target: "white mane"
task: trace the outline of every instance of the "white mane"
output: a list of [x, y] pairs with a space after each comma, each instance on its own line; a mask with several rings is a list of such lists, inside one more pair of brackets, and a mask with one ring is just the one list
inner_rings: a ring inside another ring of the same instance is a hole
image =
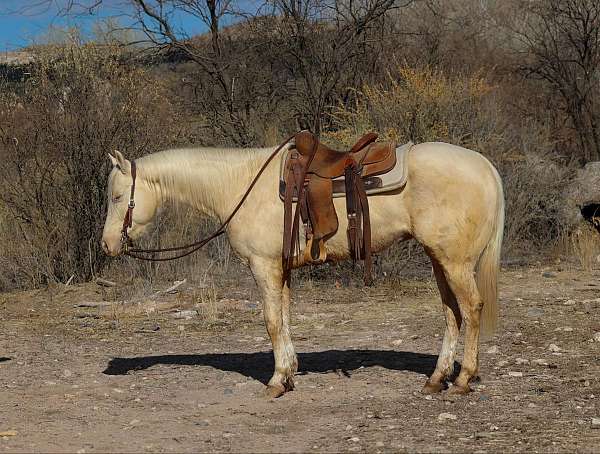
[[[139, 177], [153, 187], [162, 198], [176, 203], [185, 202], [190, 203], [203, 212], [210, 214], [217, 208], [225, 208], [231, 206], [233, 196], [243, 193], [252, 179], [256, 174], [274, 148], [239, 149], [235, 148], [202, 148], [198, 147], [166, 150], [144, 156], [136, 160]], [[214, 188], [223, 188], [215, 192]]]

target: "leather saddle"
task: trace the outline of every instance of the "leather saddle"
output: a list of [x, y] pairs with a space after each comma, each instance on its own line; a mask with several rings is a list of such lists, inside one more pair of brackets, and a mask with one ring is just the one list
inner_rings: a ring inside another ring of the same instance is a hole
[[[362, 259], [365, 261], [365, 284], [371, 284], [371, 234], [368, 201], [366, 187], [377, 183], [377, 176], [391, 171], [396, 163], [395, 144], [391, 142], [375, 143], [377, 135], [373, 133], [366, 134], [348, 151], [338, 151], [321, 144], [313, 134], [307, 131], [302, 131], [295, 136], [295, 143], [288, 154], [284, 166], [284, 233], [283, 256], [284, 269], [289, 272], [293, 264], [293, 259], [299, 249], [299, 220], [302, 219], [306, 236], [305, 261], [312, 263], [323, 263], [327, 256], [325, 242], [337, 232], [339, 224], [333, 201], [334, 193], [345, 192], [348, 221], [347, 234], [351, 256], [354, 261]], [[297, 202], [295, 211], [293, 214], [293, 202]]]

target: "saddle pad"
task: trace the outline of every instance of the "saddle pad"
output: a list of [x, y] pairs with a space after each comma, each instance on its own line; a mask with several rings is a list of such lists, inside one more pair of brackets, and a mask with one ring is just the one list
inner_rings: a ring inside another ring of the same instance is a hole
[[[387, 173], [365, 179], [365, 187], [367, 195], [379, 194], [394, 191], [401, 189], [406, 185], [408, 174], [407, 160], [409, 152], [413, 145], [413, 142], [409, 142], [396, 148], [396, 165]], [[288, 155], [291, 150], [287, 149], [283, 153], [280, 170], [279, 193], [281, 200], [284, 200], [285, 188], [285, 172]], [[344, 186], [344, 177], [343, 176], [333, 180], [333, 198], [338, 198], [345, 197]]]

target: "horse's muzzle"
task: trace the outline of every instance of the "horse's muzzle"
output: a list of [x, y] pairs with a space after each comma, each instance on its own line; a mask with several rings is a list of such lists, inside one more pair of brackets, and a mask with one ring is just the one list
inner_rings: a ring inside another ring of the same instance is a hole
[[101, 240], [101, 246], [104, 253], [109, 256], [114, 257], [115, 257], [121, 254], [122, 250], [122, 246], [120, 242], [115, 242], [115, 244], [114, 245], [110, 245], [105, 239]]

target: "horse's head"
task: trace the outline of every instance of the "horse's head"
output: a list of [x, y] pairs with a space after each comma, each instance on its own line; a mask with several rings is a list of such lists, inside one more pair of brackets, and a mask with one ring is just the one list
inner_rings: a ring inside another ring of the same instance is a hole
[[[116, 256], [122, 252], [122, 235], [124, 227], [124, 221], [127, 215], [132, 191], [133, 180], [132, 171], [132, 163], [123, 156], [119, 151], [115, 151], [114, 155], [108, 154], [113, 166], [107, 187], [108, 208], [102, 238], [102, 248], [107, 255]], [[135, 179], [135, 190], [133, 194], [134, 209], [130, 211], [131, 221], [131, 227], [125, 229], [130, 240], [134, 240], [142, 236], [151, 226], [157, 212], [158, 204], [155, 196], [148, 185], [140, 178]]]

